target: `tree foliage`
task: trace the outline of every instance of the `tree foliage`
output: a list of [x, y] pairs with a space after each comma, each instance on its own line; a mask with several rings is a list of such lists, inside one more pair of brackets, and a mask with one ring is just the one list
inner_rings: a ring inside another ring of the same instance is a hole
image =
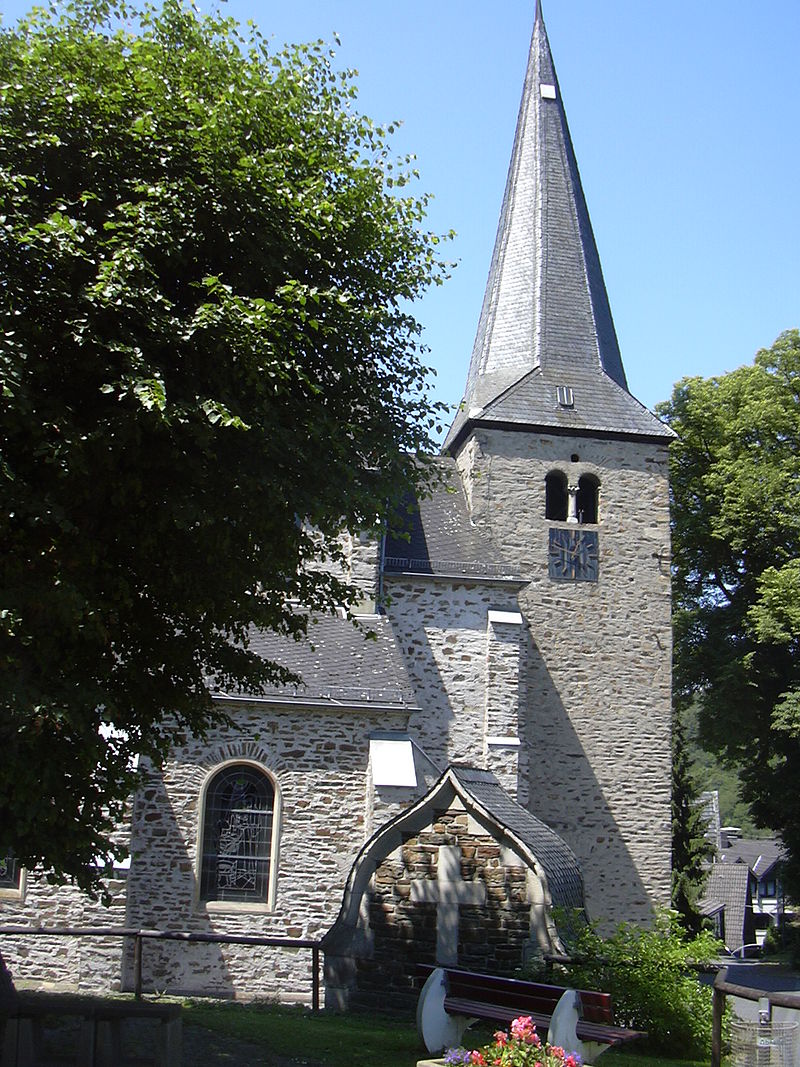
[[587, 925], [578, 915], [571, 924], [559, 923], [569, 955], [577, 962], [564, 966], [564, 983], [576, 988], [610, 991], [613, 995], [615, 1025], [648, 1032], [647, 1048], [675, 1055], [678, 1050], [683, 1059], [704, 1059], [711, 1045], [712, 1015], [712, 991], [709, 985], [701, 985], [693, 965], [707, 963], [719, 954], [721, 946], [707, 930], [688, 940], [674, 913], [663, 912], [657, 915], [652, 927], [623, 923], [608, 937], [602, 937], [593, 925]]
[[698, 906], [708, 875], [708, 864], [714, 854], [713, 844], [704, 836], [707, 829], [702, 808], [699, 804], [699, 794], [693, 776], [684, 726], [678, 714], [673, 719], [672, 757], [672, 880], [671, 897], [672, 907], [678, 914], [685, 931], [697, 935], [702, 930], [702, 919]]
[[796, 786], [800, 763], [800, 614], [797, 609], [800, 573], [800, 334], [794, 329], [781, 335], [771, 349], [759, 351], [753, 364], [712, 379], [688, 378], [679, 383], [660, 413], [680, 435], [671, 452], [672, 509], [677, 693], [684, 702], [698, 695], [701, 741], [740, 768], [741, 791], [759, 825], [779, 830], [789, 853], [788, 880], [800, 890], [800, 794]]
[[0, 827], [19, 858], [89, 884], [88, 861], [108, 848], [108, 834], [132, 783], [129, 761], [136, 751], [160, 760], [174, 738], [214, 721], [210, 678], [228, 690], [286, 680], [286, 671], [247, 652], [251, 626], [299, 635], [307, 622], [295, 603], [323, 611], [355, 599], [337, 564], [342, 529], [374, 529], [401, 494], [427, 475], [412, 457], [426, 450], [438, 412], [428, 396], [419, 328], [409, 302], [446, 273], [434, 236], [422, 228], [427, 198], [396, 193], [413, 176], [410, 160], [391, 161], [389, 133], [356, 112], [353, 73], [336, 73], [323, 43], [271, 52], [255, 29], [244, 32], [229, 18], [200, 16], [172, 0], [157, 9], [121, 12], [84, 0], [59, 12], [39, 10], [0, 34], [0, 488], [0, 668], [2, 672]]

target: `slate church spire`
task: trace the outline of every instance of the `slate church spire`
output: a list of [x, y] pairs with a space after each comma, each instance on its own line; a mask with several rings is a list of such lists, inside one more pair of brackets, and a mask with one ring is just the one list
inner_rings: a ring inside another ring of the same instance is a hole
[[541, 9], [537, 0], [535, 20], [510, 166], [492, 260], [462, 404], [444, 446], [453, 451], [472, 424], [486, 422], [557, 429], [567, 432], [599, 431], [665, 437], [672, 434], [629, 393], [614, 325]]

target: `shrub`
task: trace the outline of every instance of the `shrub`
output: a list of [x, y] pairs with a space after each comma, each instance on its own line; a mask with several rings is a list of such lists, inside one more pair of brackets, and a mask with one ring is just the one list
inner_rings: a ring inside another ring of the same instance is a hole
[[712, 993], [710, 985], [701, 985], [698, 974], [690, 965], [706, 963], [721, 953], [722, 947], [708, 931], [687, 939], [674, 912], [663, 912], [657, 916], [652, 926], [647, 928], [627, 923], [622, 923], [610, 937], [601, 937], [594, 925], [569, 919], [559, 925], [569, 955], [577, 962], [561, 968], [563, 980], [573, 987], [606, 991], [613, 995], [615, 1024], [648, 1032], [647, 1045], [653, 1050], [669, 1052], [682, 1058], [702, 1058], [708, 1054], [711, 1044], [712, 1016]]

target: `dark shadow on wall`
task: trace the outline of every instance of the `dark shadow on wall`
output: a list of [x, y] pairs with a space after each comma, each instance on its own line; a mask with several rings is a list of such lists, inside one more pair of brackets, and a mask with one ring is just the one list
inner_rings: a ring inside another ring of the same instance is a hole
[[[605, 791], [613, 784], [617, 806], [624, 804], [630, 812], [644, 808], [645, 794], [658, 786], [642, 779], [641, 768], [634, 762], [638, 744], [631, 745], [633, 731], [625, 729], [621, 722], [593, 730], [594, 759], [614, 766], [613, 781], [603, 785], [595, 772], [581, 740], [565, 708], [548, 665], [529, 630], [526, 630], [525, 669], [521, 672], [520, 731], [525, 759], [519, 774], [528, 781], [528, 809], [560, 835], [571, 846], [583, 868], [587, 914], [605, 930], [621, 921], [648, 921], [653, 915], [653, 904]], [[650, 835], [655, 849], [659, 838], [669, 840], [669, 766], [664, 767], [666, 787], [665, 826], [654, 826], [641, 818], [638, 834], [641, 843]], [[588, 680], [585, 684], [588, 709], [595, 696]], [[635, 833], [636, 818], [629, 818], [627, 834]]]
[[[131, 850], [133, 857], [128, 881], [127, 922], [128, 927], [215, 934], [215, 926], [201, 905], [196, 904], [196, 884], [190, 847], [181, 831], [162, 771], [150, 767], [145, 783], [137, 795], [134, 807]], [[229, 997], [234, 995], [235, 983], [224, 958], [224, 947], [218, 944], [162, 941], [146, 938], [143, 942], [142, 971], [143, 987], [146, 991], [181, 995], [190, 993]], [[133, 946], [128, 944], [123, 965], [123, 990], [133, 990]]]

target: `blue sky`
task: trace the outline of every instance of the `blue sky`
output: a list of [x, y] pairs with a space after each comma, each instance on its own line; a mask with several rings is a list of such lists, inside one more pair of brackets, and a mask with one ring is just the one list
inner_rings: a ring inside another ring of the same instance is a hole
[[[631, 389], [647, 406], [669, 397], [673, 384], [686, 374], [714, 375], [746, 362], [784, 329], [800, 325], [800, 81], [797, 76], [800, 12], [799, 0], [670, 0], [544, 0], [544, 13]], [[233, 0], [223, 6], [240, 21], [251, 18], [278, 43], [341, 36], [337, 63], [359, 69], [360, 109], [377, 121], [404, 120], [395, 148], [416, 153], [422, 188], [435, 195], [429, 218], [431, 230], [459, 232], [450, 252], [460, 263], [451, 280], [418, 305], [440, 398], [455, 405], [461, 397], [491, 254], [514, 131], [533, 18], [534, 0], [404, 0], [293, 0], [252, 4]], [[0, 2], [7, 24], [29, 5]]]

